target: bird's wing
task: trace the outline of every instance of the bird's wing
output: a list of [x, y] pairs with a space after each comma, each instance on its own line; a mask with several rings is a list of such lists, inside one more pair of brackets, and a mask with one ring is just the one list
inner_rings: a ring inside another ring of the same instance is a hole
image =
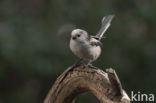
[[99, 40], [95, 40], [97, 39], [91, 37], [89, 41], [90, 45], [93, 46], [103, 46], [101, 42]]
[[108, 15], [103, 17], [101, 27], [99, 31], [98, 31], [96, 36], [95, 37], [95, 38], [100, 40], [103, 36], [104, 34], [111, 24], [111, 22], [114, 17], [114, 15]]
[[103, 46], [101, 42], [90, 42], [90, 45], [93, 46], [101, 46], [102, 47]]

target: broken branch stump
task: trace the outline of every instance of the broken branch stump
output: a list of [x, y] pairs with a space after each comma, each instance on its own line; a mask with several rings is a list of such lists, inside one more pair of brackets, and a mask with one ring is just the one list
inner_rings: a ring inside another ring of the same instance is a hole
[[44, 103], [75, 103], [76, 97], [80, 94], [84, 92], [90, 91], [92, 93], [98, 98], [101, 103], [130, 103], [130, 100], [128, 96], [124, 90], [122, 88], [120, 81], [117, 76], [116, 72], [112, 69], [107, 69], [106, 72], [91, 66], [81, 65], [79, 66], [74, 66], [70, 67], [61, 74], [57, 79], [53, 85], [44, 101]]

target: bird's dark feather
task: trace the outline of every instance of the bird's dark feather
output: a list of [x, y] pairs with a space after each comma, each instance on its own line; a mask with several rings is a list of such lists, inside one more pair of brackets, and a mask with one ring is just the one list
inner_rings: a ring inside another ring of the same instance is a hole
[[89, 43], [91, 44], [89, 45], [94, 46], [103, 46], [103, 45], [100, 41], [96, 42], [94, 41]]
[[[94, 38], [95, 40], [94, 36], [90, 35], [88, 35], [88, 41], [89, 41], [91, 46], [101, 46], [102, 48], [103, 44], [99, 41], [92, 41], [90, 40]], [[96, 38], [96, 40], [97, 40], [97, 39]]]

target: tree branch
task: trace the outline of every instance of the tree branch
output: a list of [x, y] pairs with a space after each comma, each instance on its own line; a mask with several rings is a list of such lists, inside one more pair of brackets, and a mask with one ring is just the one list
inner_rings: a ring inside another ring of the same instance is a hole
[[74, 66], [70, 67], [66, 70], [58, 77], [48, 94], [44, 101], [44, 103], [75, 103], [76, 97], [80, 94], [84, 92], [90, 91], [92, 93], [98, 98], [101, 103], [130, 103], [130, 100], [128, 96], [124, 90], [122, 88], [120, 81], [117, 76], [115, 71], [112, 69], [107, 69], [106, 72], [91, 66], [82, 65], [80, 66]]

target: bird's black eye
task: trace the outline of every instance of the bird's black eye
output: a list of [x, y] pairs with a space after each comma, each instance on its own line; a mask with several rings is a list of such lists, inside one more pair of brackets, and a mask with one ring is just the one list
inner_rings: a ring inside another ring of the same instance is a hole
[[78, 34], [77, 37], [80, 37], [80, 34]]

